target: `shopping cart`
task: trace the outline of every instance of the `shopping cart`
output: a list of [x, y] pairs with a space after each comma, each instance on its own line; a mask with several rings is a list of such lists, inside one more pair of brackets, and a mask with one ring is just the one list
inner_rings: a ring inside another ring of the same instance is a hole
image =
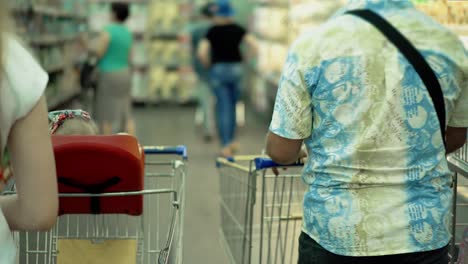
[[[450, 263], [464, 264], [468, 262], [468, 210], [466, 210], [468, 207], [468, 147], [466, 144], [463, 148], [448, 157], [448, 163], [451, 170], [454, 171], [454, 180], [453, 189], [454, 191], [453, 200], [452, 235], [450, 253]], [[458, 254], [460, 249], [463, 254]]]
[[302, 217], [302, 202], [306, 187], [300, 176], [302, 167], [299, 163], [288, 167], [288, 169], [275, 176], [271, 169], [278, 167], [275, 163], [266, 157], [250, 156], [241, 156], [230, 159], [217, 159], [217, 165], [220, 174], [221, 214], [222, 227], [221, 234], [226, 250], [232, 262], [240, 264], [261, 263], [273, 264], [280, 263], [297, 263], [297, 240], [301, 231]]
[[59, 181], [60, 203], [60, 216], [54, 228], [48, 232], [20, 232], [15, 234], [18, 243], [20, 255], [19, 259], [20, 263], [56, 263], [63, 264], [86, 263], [160, 263], [182, 263], [182, 247], [185, 185], [187, 152], [184, 146], [170, 147], [140, 147], [134, 137], [121, 135], [120, 136], [70, 137], [53, 137]]
[[[301, 179], [300, 174], [302, 166], [298, 164], [288, 166], [287, 171], [280, 171], [280, 175], [274, 175], [270, 169], [278, 168], [277, 164], [265, 157], [251, 156], [242, 156], [229, 159], [217, 159], [217, 165], [220, 175], [220, 200], [222, 228], [221, 233], [225, 248], [232, 263], [241, 264], [260, 263], [274, 264], [293, 263], [297, 262], [297, 240], [301, 231], [302, 215], [302, 201], [306, 188]], [[450, 264], [466, 264], [468, 259], [468, 201], [468, 147], [466, 146], [455, 154], [448, 157], [449, 168], [454, 172], [452, 234], [450, 249]], [[464, 250], [465, 256], [459, 255], [459, 249]]]

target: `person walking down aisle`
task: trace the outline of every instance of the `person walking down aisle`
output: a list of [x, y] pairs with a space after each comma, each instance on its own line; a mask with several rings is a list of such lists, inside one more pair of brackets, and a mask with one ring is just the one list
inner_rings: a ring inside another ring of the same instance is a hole
[[[213, 114], [214, 110], [212, 96], [209, 86], [210, 77], [208, 68], [204, 67], [198, 57], [199, 56], [193, 56], [193, 61], [192, 63], [199, 80], [197, 92], [198, 94], [198, 108], [196, 114], [196, 120], [201, 119], [203, 123], [204, 137], [206, 141], [211, 141], [214, 131], [214, 116]], [[216, 7], [215, 3], [207, 3], [200, 9], [201, 17], [199, 21], [193, 25], [190, 31], [191, 41], [193, 51], [197, 52], [200, 43], [205, 37], [211, 25], [212, 20], [216, 12]]]
[[206, 67], [210, 67], [211, 77], [211, 86], [216, 98], [216, 115], [218, 132], [222, 146], [221, 155], [227, 157], [232, 156], [236, 148], [235, 140], [236, 122], [236, 104], [240, 96], [240, 84], [242, 76], [242, 64], [241, 44], [245, 42], [249, 45], [252, 50], [256, 50], [256, 42], [255, 38], [233, 20], [234, 10], [231, 5], [227, 0], [219, 0], [217, 3], [217, 12], [214, 20], [214, 24], [208, 31], [205, 39], [201, 42], [198, 53], [200, 59]]
[[100, 59], [98, 64], [99, 78], [96, 96], [96, 103], [95, 118], [103, 133], [107, 135], [122, 132], [126, 132], [135, 135], [135, 127], [133, 119], [131, 115], [131, 86], [130, 63], [131, 49], [133, 41], [132, 33], [128, 30], [124, 24], [129, 15], [129, 9], [128, 4], [122, 3], [111, 3], [111, 10], [112, 24], [108, 25], [100, 37], [96, 48], [96, 52]]
[[9, 196], [0, 196], [0, 264], [16, 264], [16, 246], [10, 230], [38, 231], [51, 229], [56, 221], [58, 210], [58, 197], [57, 182], [52, 145], [47, 122], [47, 106], [44, 94], [48, 81], [48, 75], [38, 64], [20, 41], [7, 30], [7, 11], [3, 6], [0, 10], [0, 59], [1, 63], [0, 80], [0, 161], [0, 191], [3, 191], [10, 177], [14, 177], [17, 194]]
[[[309, 187], [304, 199], [304, 211], [303, 232], [299, 240], [299, 264], [358, 263], [419, 263], [448, 264], [448, 245], [450, 237], [452, 190], [452, 177], [445, 156], [465, 145], [468, 125], [468, 88], [465, 81], [468, 76], [468, 56], [458, 37], [416, 9], [410, 0], [352, 0], [318, 31], [301, 36], [293, 45], [282, 76], [267, 141], [267, 153], [277, 162], [282, 164], [293, 163], [298, 157], [302, 143], [306, 144], [309, 155], [302, 177]], [[395, 27], [416, 47], [411, 56], [391, 42], [373, 23], [380, 20], [379, 27], [383, 25], [381, 17]], [[437, 97], [439, 83], [443, 92]], [[428, 78], [434, 79], [426, 86]], [[414, 63], [415, 58], [423, 63]]]

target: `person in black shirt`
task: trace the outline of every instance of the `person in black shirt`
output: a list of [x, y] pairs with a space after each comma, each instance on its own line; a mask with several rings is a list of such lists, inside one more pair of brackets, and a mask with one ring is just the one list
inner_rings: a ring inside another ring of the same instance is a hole
[[217, 5], [217, 14], [214, 19], [214, 24], [208, 31], [205, 38], [200, 44], [198, 52], [199, 59], [205, 66], [210, 68], [210, 77], [212, 89], [217, 99], [216, 108], [216, 114], [218, 133], [222, 146], [221, 155], [227, 157], [232, 156], [236, 144], [234, 143], [236, 126], [236, 104], [240, 95], [240, 83], [242, 76], [242, 65], [243, 59], [241, 51], [241, 46], [244, 42], [250, 46], [251, 50], [256, 51], [256, 43], [255, 38], [251, 35], [241, 26], [234, 22], [232, 18], [234, 11], [228, 0], [218, 0]]

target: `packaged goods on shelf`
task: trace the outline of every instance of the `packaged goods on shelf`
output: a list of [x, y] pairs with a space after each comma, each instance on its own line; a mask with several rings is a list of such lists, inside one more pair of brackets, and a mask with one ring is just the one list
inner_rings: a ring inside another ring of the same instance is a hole
[[148, 78], [146, 72], [145, 73], [137, 72], [139, 73], [134, 73], [134, 77], [132, 79], [132, 95], [136, 100], [141, 101], [145, 99], [148, 95]]
[[15, 1], [11, 7], [17, 35], [23, 39], [44, 69], [49, 73], [49, 82], [46, 91], [50, 107], [55, 108], [79, 93], [79, 84], [78, 86], [74, 62], [77, 55], [80, 51], [78, 43], [81, 35], [87, 30], [87, 25], [85, 19], [85, 0], [24, 0], [20, 1]]
[[145, 67], [148, 65], [147, 46], [145, 42], [141, 41], [138, 41], [133, 44], [132, 51], [132, 56], [131, 63], [137, 67]]
[[261, 8], [257, 8], [254, 15], [255, 19], [254, 30], [260, 37], [273, 39], [287, 41], [288, 37], [288, 10], [283, 8], [273, 7], [271, 8], [263, 7]]
[[157, 64], [169, 66], [172, 65], [177, 65], [181, 58], [179, 43], [174, 41], [152, 41], [149, 50], [150, 58], [151, 62]]
[[88, 13], [89, 11], [89, 17], [88, 21], [91, 33], [92, 32], [101, 32], [110, 22], [110, 18], [109, 14], [110, 10], [109, 5], [104, 3], [91, 3], [93, 4], [89, 4]]
[[150, 73], [149, 93], [148, 94], [149, 98], [154, 101], [174, 101], [177, 97], [177, 92], [178, 86], [180, 79], [179, 73], [172, 71], [167, 71], [166, 68], [156, 66], [151, 68]]
[[257, 33], [259, 40], [259, 52], [257, 68], [260, 74], [268, 76], [275, 75], [279, 75], [283, 67], [287, 54], [289, 46], [298, 36], [314, 29], [329, 18], [332, 15], [346, 2], [342, 0], [330, 0], [326, 1], [318, 0], [291, 0], [282, 2], [274, 1], [263, 1], [255, 8], [254, 15], [253, 30]]
[[270, 6], [283, 6], [287, 7], [289, 4], [290, 0], [255, 0], [256, 3], [265, 5]]
[[451, 1], [447, 3], [448, 5], [448, 23], [451, 24], [464, 25], [468, 25], [468, 3], [465, 1]]
[[413, 0], [417, 8], [424, 12], [436, 20], [451, 29], [454, 33], [458, 35], [468, 49], [468, 2], [464, 1], [458, 1], [436, 0], [428, 1], [430, 0]]
[[317, 21], [321, 22], [325, 21], [343, 5], [342, 0], [329, 0], [327, 1], [296, 1], [296, 3], [291, 6], [290, 13], [290, 18], [293, 23], [299, 23], [306, 22], [309, 20]]
[[180, 73], [181, 78], [180, 79], [178, 86], [179, 87], [178, 92], [178, 99], [180, 103], [186, 103], [191, 101], [195, 95], [195, 90], [192, 88], [197, 86], [197, 76], [192, 70], [188, 69], [186, 70], [182, 70]]
[[161, 83], [163, 82], [165, 73], [166, 73], [165, 69], [162, 67], [153, 66], [149, 72], [149, 83], [147, 95], [149, 99], [153, 99], [157, 98], [160, 93], [161, 87]]
[[130, 31], [135, 33], [136, 34], [144, 34], [146, 28], [147, 14], [147, 5], [145, 4], [132, 4], [130, 7], [130, 16], [126, 22], [126, 26], [130, 29]]
[[319, 27], [323, 23], [327, 20], [338, 10], [347, 2], [343, 0], [330, 0], [326, 1], [314, 0], [296, 0], [291, 4], [290, 13], [290, 38], [293, 40], [302, 35], [312, 31]]
[[254, 103], [256, 109], [262, 112], [267, 111], [268, 111], [268, 96], [267, 91], [269, 86], [267, 86], [265, 82], [264, 82], [257, 74], [252, 81], [254, 84], [254, 88], [251, 93], [253, 98], [258, 98]]
[[189, 21], [190, 15], [187, 11], [186, 6], [187, 2], [183, 0], [151, 0], [148, 6], [147, 25], [146, 33], [148, 37], [148, 64], [150, 68], [148, 95], [152, 101], [165, 101], [175, 103], [183, 101], [187, 94], [191, 89], [187, 87], [180, 69], [190, 63], [190, 49], [189, 45], [182, 36], [186, 25]]
[[259, 46], [257, 62], [250, 74], [255, 77], [250, 78], [252, 87], [255, 87], [251, 93], [252, 101], [256, 109], [261, 112], [270, 111], [273, 104], [281, 73], [283, 69], [291, 43], [301, 35], [315, 29], [329, 18], [345, 4], [346, 0], [277, 0], [256, 0], [257, 5], [254, 11], [252, 29], [256, 34], [259, 40]]
[[281, 72], [288, 53], [288, 47], [285, 45], [276, 43], [272, 43], [264, 41], [259, 41], [259, 45], [257, 66], [258, 72], [266, 74], [273, 73], [279, 75]]
[[152, 34], [171, 33], [178, 32], [183, 25], [184, 25], [184, 21], [179, 14], [179, 9], [180, 5], [178, 1], [154, 1], [149, 5], [148, 25], [148, 29]]
[[443, 0], [434, 0], [432, 1], [414, 1], [416, 5], [419, 9], [435, 19], [441, 23], [446, 24], [449, 22], [448, 6], [447, 1]]

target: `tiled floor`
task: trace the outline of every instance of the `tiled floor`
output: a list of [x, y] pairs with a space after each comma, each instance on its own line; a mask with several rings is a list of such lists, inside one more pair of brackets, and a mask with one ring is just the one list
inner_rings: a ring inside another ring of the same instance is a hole
[[[215, 163], [216, 153], [218, 149], [216, 142], [208, 144], [203, 142], [200, 132], [194, 125], [194, 108], [165, 108], [139, 108], [134, 111], [137, 124], [138, 137], [143, 145], [186, 145], [189, 150], [189, 156], [186, 201], [184, 240], [184, 263], [195, 264], [220, 264], [229, 263], [219, 236], [220, 225], [219, 194], [219, 183]], [[256, 154], [261, 152], [268, 126], [268, 122], [256, 118], [251, 114], [247, 114], [247, 127], [240, 129], [239, 138], [242, 147], [241, 154]]]

